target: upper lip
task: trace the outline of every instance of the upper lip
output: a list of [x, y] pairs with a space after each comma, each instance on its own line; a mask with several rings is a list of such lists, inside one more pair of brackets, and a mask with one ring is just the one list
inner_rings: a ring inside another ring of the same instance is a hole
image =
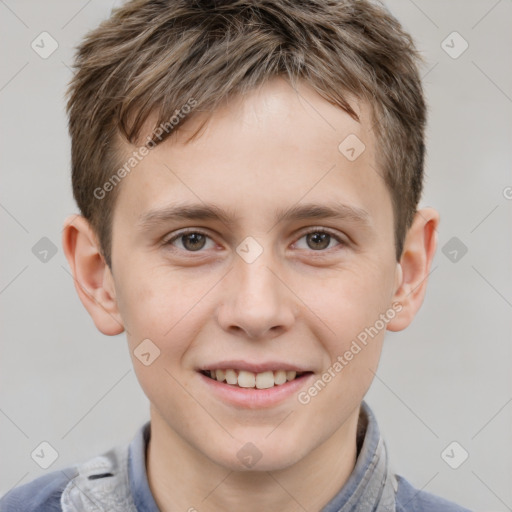
[[313, 371], [301, 365], [293, 364], [285, 362], [274, 361], [270, 361], [258, 363], [255, 363], [242, 360], [230, 360], [228, 361], [222, 361], [202, 366], [198, 369], [200, 371], [215, 370], [219, 369], [224, 370], [230, 369], [243, 370], [255, 373], [261, 373], [267, 371], [276, 371], [280, 370], [302, 372]]

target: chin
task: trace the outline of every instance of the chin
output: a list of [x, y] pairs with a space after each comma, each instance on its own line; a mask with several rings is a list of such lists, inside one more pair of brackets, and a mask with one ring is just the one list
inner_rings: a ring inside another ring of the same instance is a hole
[[231, 446], [217, 452], [208, 454], [209, 458], [230, 471], [239, 472], [251, 472], [278, 471], [286, 469], [300, 461], [305, 456], [303, 443], [290, 443], [288, 438], [288, 442], [284, 442], [283, 438], [277, 438], [272, 441], [263, 439], [259, 441], [241, 443], [237, 441], [233, 442]]

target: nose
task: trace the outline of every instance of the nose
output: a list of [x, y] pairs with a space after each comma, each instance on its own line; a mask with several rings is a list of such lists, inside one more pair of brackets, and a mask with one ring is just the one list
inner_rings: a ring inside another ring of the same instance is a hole
[[286, 283], [279, 266], [273, 263], [270, 257], [265, 257], [266, 251], [255, 261], [249, 264], [241, 258], [236, 258], [233, 269], [224, 281], [224, 291], [222, 304], [217, 311], [217, 317], [220, 325], [226, 332], [252, 339], [270, 339], [282, 334], [291, 328], [295, 319], [297, 309], [293, 299], [293, 295]]

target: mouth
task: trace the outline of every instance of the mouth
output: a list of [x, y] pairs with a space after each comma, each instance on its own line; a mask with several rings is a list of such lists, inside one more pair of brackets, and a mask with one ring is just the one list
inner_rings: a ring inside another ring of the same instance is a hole
[[277, 370], [273, 371], [269, 370], [261, 372], [255, 372], [237, 369], [212, 369], [208, 370], [199, 370], [200, 373], [208, 378], [220, 383], [225, 383], [235, 388], [254, 389], [268, 389], [281, 386], [290, 382], [300, 380], [314, 372], [308, 371], [303, 372], [292, 370]]

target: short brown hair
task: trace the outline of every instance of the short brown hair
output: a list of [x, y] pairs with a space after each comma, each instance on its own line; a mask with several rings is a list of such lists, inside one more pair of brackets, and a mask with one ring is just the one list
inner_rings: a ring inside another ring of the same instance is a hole
[[[133, 0], [114, 10], [109, 18], [88, 34], [78, 48], [74, 65], [76, 72], [69, 86], [67, 107], [72, 145], [72, 176], [73, 194], [83, 216], [88, 219], [97, 235], [105, 261], [111, 267], [112, 214], [119, 186], [99, 200], [95, 191], [108, 181], [120, 164], [117, 149], [120, 136], [134, 145], [150, 116], [155, 116], [157, 127], [168, 120], [193, 97], [197, 111], [211, 112], [226, 99], [253, 89], [274, 76], [284, 76], [293, 87], [298, 79], [305, 81], [323, 97], [359, 120], [346, 98], [349, 94], [368, 102], [371, 108], [373, 127], [378, 145], [378, 165], [391, 195], [393, 205], [396, 258], [400, 259], [406, 233], [412, 222], [422, 192], [426, 109], [418, 68], [422, 60], [410, 36], [382, 4], [364, 0], [142, 0]], [[193, 113], [158, 138], [160, 143], [192, 117]]]

